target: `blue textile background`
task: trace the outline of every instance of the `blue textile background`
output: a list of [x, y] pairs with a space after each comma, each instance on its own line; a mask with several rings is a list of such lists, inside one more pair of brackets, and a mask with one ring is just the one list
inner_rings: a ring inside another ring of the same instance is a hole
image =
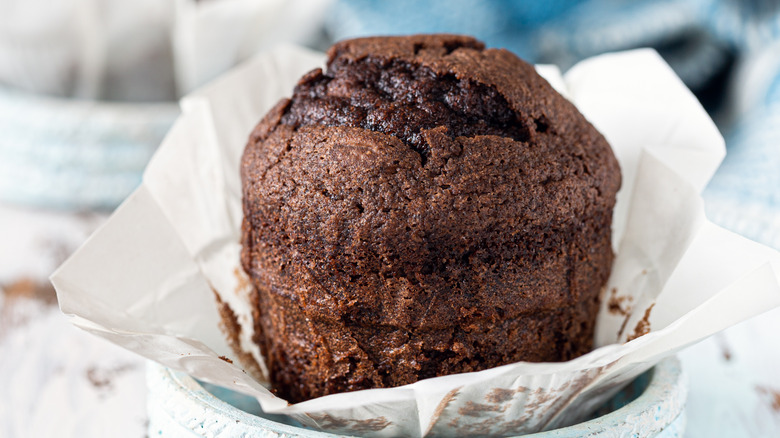
[[654, 47], [694, 92], [713, 117], [726, 138], [728, 155], [704, 193], [708, 217], [715, 222], [750, 238], [780, 249], [780, 2], [772, 0], [555, 0], [542, 1], [500, 0], [420, 1], [338, 0], [328, 20], [327, 30], [334, 40], [358, 36], [445, 32], [475, 35], [489, 46], [507, 48], [532, 63], [554, 63], [564, 70], [583, 58], [606, 52], [642, 47]]

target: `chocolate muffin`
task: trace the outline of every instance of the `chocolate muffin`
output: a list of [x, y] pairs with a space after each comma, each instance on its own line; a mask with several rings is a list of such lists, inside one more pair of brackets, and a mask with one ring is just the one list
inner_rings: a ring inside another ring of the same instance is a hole
[[591, 124], [526, 63], [504, 49], [486, 49], [478, 40], [450, 34], [355, 39], [337, 43], [328, 52], [327, 71], [314, 70], [301, 78], [291, 98], [280, 101], [254, 129], [242, 158], [243, 208], [242, 264], [254, 284], [255, 339], [264, 354], [273, 384], [279, 395], [292, 403], [337, 392], [402, 385], [435, 376], [480, 370], [519, 361], [565, 361], [590, 351], [600, 292], [606, 281], [612, 264], [611, 219], [621, 173], [609, 145]]

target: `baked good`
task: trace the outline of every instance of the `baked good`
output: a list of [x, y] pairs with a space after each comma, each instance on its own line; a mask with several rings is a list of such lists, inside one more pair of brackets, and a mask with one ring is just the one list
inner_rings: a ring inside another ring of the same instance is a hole
[[240, 165], [243, 188], [242, 264], [253, 284], [255, 339], [264, 355], [274, 387], [282, 397], [293, 403], [336, 392], [403, 385], [434, 376], [479, 370], [519, 361], [564, 361], [590, 351], [600, 292], [606, 281], [612, 264], [611, 219], [621, 173], [609, 145], [591, 124], [526, 63], [504, 49], [487, 49], [474, 38], [451, 35], [419, 35], [415, 36], [364, 38], [339, 42], [328, 51], [327, 73], [317, 68], [300, 79], [291, 99], [283, 99], [268, 113], [251, 134]]

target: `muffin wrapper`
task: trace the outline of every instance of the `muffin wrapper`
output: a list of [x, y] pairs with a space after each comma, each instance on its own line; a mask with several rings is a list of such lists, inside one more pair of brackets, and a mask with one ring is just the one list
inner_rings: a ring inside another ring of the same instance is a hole
[[[705, 218], [701, 193], [725, 154], [724, 141], [699, 103], [655, 52], [643, 50], [603, 55], [581, 62], [563, 76], [553, 67], [538, 66], [538, 70], [606, 136], [621, 164], [623, 180], [614, 215], [613, 236], [616, 258], [598, 316], [595, 351], [563, 363], [516, 363], [478, 372], [432, 378], [401, 387], [336, 394], [292, 405], [274, 395], [264, 386], [261, 356], [252, 343], [251, 313], [246, 297], [251, 287], [239, 264], [241, 209], [239, 160], [250, 131], [267, 110], [290, 91], [303, 73], [322, 64], [324, 55], [295, 47], [282, 47], [256, 57], [181, 101], [182, 113], [148, 167], [143, 182], [100, 230], [52, 276], [62, 311], [70, 315], [74, 324], [143, 356], [206, 381], [256, 396], [265, 412], [287, 414], [310, 427], [331, 432], [372, 436], [396, 436], [518, 434], [552, 429], [579, 422], [626, 384], [664, 357], [739, 322], [780, 305], [780, 253], [715, 226]], [[232, 310], [241, 328], [238, 345], [251, 355], [234, 353], [221, 331], [215, 296]]]

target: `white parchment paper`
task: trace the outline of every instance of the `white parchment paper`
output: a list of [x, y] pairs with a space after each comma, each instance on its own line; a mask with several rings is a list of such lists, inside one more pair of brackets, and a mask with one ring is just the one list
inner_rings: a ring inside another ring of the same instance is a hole
[[[76, 325], [146, 357], [204, 380], [256, 396], [266, 412], [289, 414], [314, 429], [373, 436], [477, 434], [516, 434], [551, 429], [579, 421], [623, 386], [665, 356], [743, 320], [780, 305], [780, 253], [715, 226], [705, 218], [700, 193], [726, 153], [722, 137], [698, 102], [654, 51], [644, 50], [604, 55], [581, 62], [562, 77], [554, 67], [539, 67], [539, 71], [567, 96], [609, 140], [621, 164], [623, 180], [614, 219], [614, 244], [617, 255], [598, 318], [595, 351], [565, 363], [518, 363], [478, 372], [433, 378], [402, 387], [336, 394], [293, 405], [272, 395], [253, 375], [251, 364], [240, 364], [219, 330], [214, 294], [233, 309], [242, 327], [241, 344], [260, 363], [259, 351], [251, 345], [251, 319], [246, 301], [247, 281], [239, 265], [241, 208], [238, 163], [250, 130], [278, 99], [290, 94], [300, 75], [322, 63], [324, 55], [293, 47], [284, 47], [260, 55], [182, 100], [182, 113], [147, 169], [142, 186], [117, 210], [110, 220], [52, 276], [62, 309]], [[232, 357], [233, 365], [218, 356]]]

